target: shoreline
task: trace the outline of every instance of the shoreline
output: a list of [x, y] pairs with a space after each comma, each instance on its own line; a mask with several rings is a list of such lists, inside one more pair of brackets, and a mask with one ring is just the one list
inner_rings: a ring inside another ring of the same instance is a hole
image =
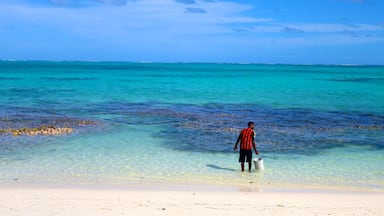
[[67, 183], [62, 183], [58, 182], [54, 183], [41, 182], [29, 183], [14, 183], [0, 184], [0, 190], [5, 189], [43, 189], [82, 190], [101, 190], [124, 191], [128, 190], [141, 191], [191, 191], [195, 190], [199, 191], [218, 192], [244, 192], [277, 193], [299, 193], [342, 194], [384, 194], [384, 189], [377, 188], [346, 186], [315, 185], [283, 184], [258, 185], [257, 183], [253, 184], [238, 184], [204, 182], [167, 181], [159, 181], [151, 180], [153, 181], [133, 182], [134, 181], [123, 183], [105, 183], [101, 182], [97, 183], [91, 182]]

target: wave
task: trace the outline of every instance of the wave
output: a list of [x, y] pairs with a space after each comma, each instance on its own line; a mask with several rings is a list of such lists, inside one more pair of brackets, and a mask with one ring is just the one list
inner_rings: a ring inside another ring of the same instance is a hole
[[338, 79], [340, 78], [334, 79], [326, 79], [327, 81], [344, 82], [383, 82], [384, 80], [384, 78], [380, 77], [381, 78], [364, 77], [360, 77], [356, 78], [342, 78]]
[[0, 81], [4, 80], [5, 81], [18, 80], [22, 80], [22, 78], [12, 77], [0, 77]]
[[62, 81], [87, 81], [98, 80], [98, 78], [92, 77], [71, 77], [73, 78], [69, 77], [42, 77], [44, 78], [40, 78], [45, 80]]

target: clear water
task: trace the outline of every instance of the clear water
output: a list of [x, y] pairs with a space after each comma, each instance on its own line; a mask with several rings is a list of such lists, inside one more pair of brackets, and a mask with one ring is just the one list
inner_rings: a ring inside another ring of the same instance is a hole
[[[257, 185], [291, 184], [366, 187], [384, 190], [384, 71], [384, 67], [303, 66], [281, 65], [191, 64], [90, 63], [80, 62], [0, 62], [0, 128], [36, 126], [43, 124], [62, 124], [83, 119], [97, 121], [96, 125], [75, 127], [75, 133], [62, 136], [0, 136], [0, 183], [20, 183], [46, 182], [69, 183], [120, 183], [149, 181], [182, 182], [205, 182], [223, 184], [248, 184], [252, 182]], [[238, 155], [232, 148], [239, 131], [250, 119], [257, 123], [257, 143], [267, 169], [262, 173], [239, 173]]]

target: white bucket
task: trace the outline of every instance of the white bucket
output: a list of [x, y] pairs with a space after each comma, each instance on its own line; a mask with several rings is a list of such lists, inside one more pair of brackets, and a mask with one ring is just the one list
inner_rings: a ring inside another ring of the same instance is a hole
[[259, 171], [263, 171], [264, 169], [263, 159], [261, 158], [256, 158], [258, 159], [254, 159], [255, 169]]

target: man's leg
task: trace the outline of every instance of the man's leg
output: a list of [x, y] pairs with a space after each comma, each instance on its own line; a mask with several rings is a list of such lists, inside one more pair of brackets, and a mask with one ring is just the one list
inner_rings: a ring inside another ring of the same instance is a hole
[[247, 152], [247, 159], [249, 172], [251, 172], [252, 168], [252, 151], [251, 150]]
[[239, 160], [239, 161], [241, 164], [241, 169], [243, 173], [244, 171], [244, 165], [246, 157], [246, 152], [244, 150], [240, 149]]

